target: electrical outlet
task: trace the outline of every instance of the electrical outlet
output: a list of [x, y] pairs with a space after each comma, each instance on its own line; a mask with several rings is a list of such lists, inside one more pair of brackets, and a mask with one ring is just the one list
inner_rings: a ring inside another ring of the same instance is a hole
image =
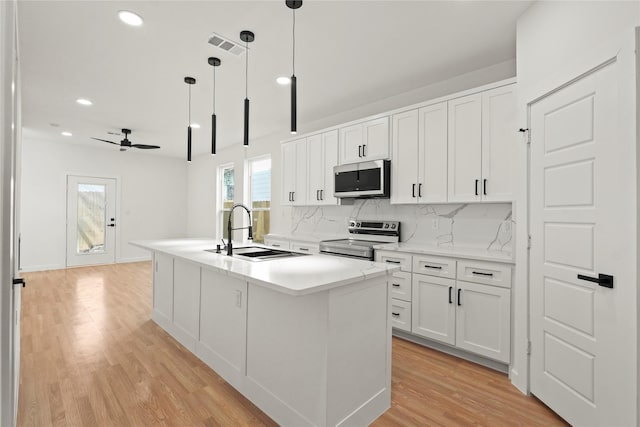
[[435, 218], [436, 219], [432, 219], [432, 229], [434, 230], [438, 230], [439, 228], [439, 219]]

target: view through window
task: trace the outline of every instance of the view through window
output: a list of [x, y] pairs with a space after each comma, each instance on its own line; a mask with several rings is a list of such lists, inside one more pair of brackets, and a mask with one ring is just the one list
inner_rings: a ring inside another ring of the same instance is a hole
[[218, 226], [221, 227], [221, 232], [217, 235], [222, 235], [226, 242], [228, 238], [227, 227], [227, 223], [231, 209], [234, 203], [234, 169], [233, 165], [224, 165], [219, 168], [219, 182], [221, 183], [220, 200], [218, 205], [219, 207], [219, 221]]
[[271, 179], [271, 157], [262, 157], [249, 160], [247, 170], [249, 177], [250, 188], [249, 190], [250, 208], [252, 212], [252, 216], [253, 238], [255, 242], [264, 243], [264, 235], [269, 233], [270, 225]]

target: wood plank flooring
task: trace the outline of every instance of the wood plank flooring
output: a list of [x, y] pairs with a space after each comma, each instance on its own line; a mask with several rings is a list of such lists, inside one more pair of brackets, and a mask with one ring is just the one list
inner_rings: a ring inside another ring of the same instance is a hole
[[[277, 424], [150, 320], [152, 297], [150, 262], [144, 262], [31, 273], [24, 273], [28, 286], [23, 289], [21, 369], [18, 426], [269, 426]], [[543, 426], [565, 425], [563, 421], [535, 398], [524, 396], [511, 385], [506, 376], [486, 368], [395, 338], [393, 344], [392, 407], [372, 425], [380, 427], [393, 426], [483, 425], [490, 426], [510, 425]]]

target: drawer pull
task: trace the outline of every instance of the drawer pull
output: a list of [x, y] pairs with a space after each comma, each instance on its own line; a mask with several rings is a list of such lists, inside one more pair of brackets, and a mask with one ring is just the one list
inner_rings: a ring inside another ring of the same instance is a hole
[[386, 263], [400, 264], [401, 262], [402, 261], [389, 260], [385, 260]]
[[279, 247], [282, 245], [278, 244], [274, 244], [276, 243], [272, 244], [271, 246], [275, 247]]
[[489, 277], [493, 277], [493, 273], [488, 273], [482, 272], [472, 271], [472, 274], [477, 275]]
[[400, 313], [392, 312], [392, 315], [395, 317], [399, 317], [400, 315]]
[[426, 265], [425, 263], [424, 267], [427, 268], [433, 269], [442, 270], [443, 267], [442, 266], [438, 266]]
[[400, 284], [393, 283], [392, 286], [395, 287], [400, 287]]
[[299, 247], [301, 248], [297, 248], [301, 251], [309, 251], [309, 248]]

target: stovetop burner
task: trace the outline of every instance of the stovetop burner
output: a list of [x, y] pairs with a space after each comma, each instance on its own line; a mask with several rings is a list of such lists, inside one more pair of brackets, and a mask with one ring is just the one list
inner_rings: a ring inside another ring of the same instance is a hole
[[374, 260], [374, 251], [373, 246], [384, 243], [398, 243], [400, 235], [400, 222], [396, 221], [368, 221], [351, 219], [349, 222], [348, 231], [352, 237], [345, 239], [328, 240], [320, 242], [320, 253], [360, 258]]

